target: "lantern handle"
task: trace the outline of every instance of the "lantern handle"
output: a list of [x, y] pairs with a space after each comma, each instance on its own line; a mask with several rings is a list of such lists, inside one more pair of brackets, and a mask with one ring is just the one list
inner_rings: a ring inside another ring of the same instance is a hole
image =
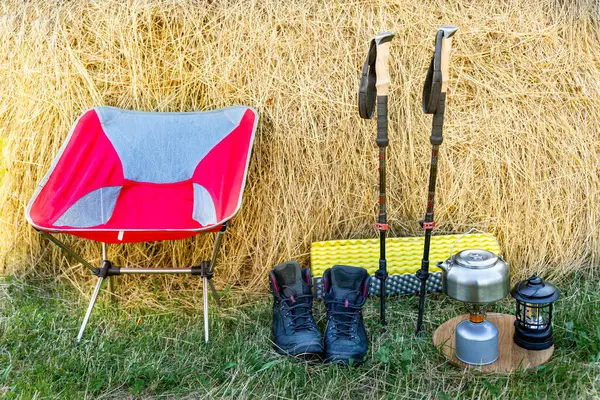
[[476, 228], [471, 228], [470, 230], [460, 235], [459, 236], [455, 241], [452, 246], [450, 250], [450, 255], [449, 259], [451, 259], [453, 263], [454, 261], [454, 249], [457, 243], [461, 241], [465, 236], [474, 232], [477, 232], [483, 234], [488, 237], [494, 240], [496, 243], [498, 247], [499, 253], [496, 255], [500, 258], [503, 258], [501, 252], [502, 254], [502, 249], [496, 237], [490, 234], [489, 233]]

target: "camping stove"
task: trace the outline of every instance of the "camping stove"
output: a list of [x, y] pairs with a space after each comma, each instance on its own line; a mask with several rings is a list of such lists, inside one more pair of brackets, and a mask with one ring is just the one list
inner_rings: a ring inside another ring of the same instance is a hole
[[468, 249], [451, 256], [447, 261], [436, 264], [442, 269], [442, 282], [443, 290], [449, 297], [467, 304], [470, 314], [468, 319], [458, 324], [456, 332], [455, 354], [458, 359], [468, 364], [477, 365], [491, 364], [498, 359], [498, 329], [494, 324], [486, 320], [486, 309], [487, 305], [502, 299], [509, 293], [510, 287], [509, 265], [502, 258], [488, 251], [479, 249]]

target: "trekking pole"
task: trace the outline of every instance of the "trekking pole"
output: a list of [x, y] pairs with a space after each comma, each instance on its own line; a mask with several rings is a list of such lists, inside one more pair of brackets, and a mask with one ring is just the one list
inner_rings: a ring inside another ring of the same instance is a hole
[[379, 149], [379, 212], [376, 227], [379, 231], [380, 241], [380, 253], [379, 268], [374, 275], [380, 282], [380, 316], [381, 324], [385, 326], [385, 301], [387, 272], [386, 251], [386, 233], [388, 229], [386, 203], [386, 148], [389, 142], [388, 135], [388, 121], [387, 112], [388, 94], [390, 81], [388, 60], [389, 56], [390, 43], [395, 34], [387, 32], [376, 35], [371, 42], [368, 56], [363, 68], [359, 92], [359, 115], [365, 119], [372, 119], [376, 102], [377, 106], [377, 137], [376, 142]]
[[435, 51], [428, 70], [423, 91], [422, 104], [424, 113], [433, 115], [432, 130], [430, 141], [432, 146], [427, 203], [425, 218], [420, 223], [425, 232], [423, 257], [421, 267], [416, 275], [421, 282], [417, 326], [415, 336], [421, 332], [423, 325], [423, 316], [427, 286], [427, 281], [429, 277], [429, 256], [432, 231], [435, 227], [434, 216], [434, 208], [438, 158], [439, 148], [443, 141], [443, 128], [446, 94], [449, 75], [449, 65], [452, 37], [459, 28], [452, 26], [442, 26], [436, 34]]

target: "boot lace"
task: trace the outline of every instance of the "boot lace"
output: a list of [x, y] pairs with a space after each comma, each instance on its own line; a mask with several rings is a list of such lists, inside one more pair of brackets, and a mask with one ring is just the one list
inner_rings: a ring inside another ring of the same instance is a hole
[[[334, 322], [332, 336], [336, 338], [335, 340], [339, 339], [354, 340], [357, 334], [357, 325], [360, 315], [362, 307], [366, 300], [359, 291], [350, 291], [340, 300], [334, 300], [328, 303], [329, 313], [329, 318]], [[352, 295], [359, 299], [356, 303], [349, 303], [348, 297]]]
[[291, 319], [290, 320], [287, 325], [291, 327], [294, 332], [307, 329], [312, 330], [316, 327], [312, 315], [312, 294], [303, 294], [297, 295], [296, 291], [288, 286], [284, 285], [281, 289], [286, 289], [293, 294], [288, 297], [282, 297], [282, 302], [285, 306], [286, 312], [285, 316]]

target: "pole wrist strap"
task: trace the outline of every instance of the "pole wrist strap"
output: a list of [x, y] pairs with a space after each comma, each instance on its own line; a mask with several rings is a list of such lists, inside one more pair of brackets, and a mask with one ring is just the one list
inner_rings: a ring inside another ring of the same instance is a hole
[[436, 36], [435, 51], [430, 63], [427, 73], [422, 96], [422, 104], [423, 112], [427, 114], [435, 114], [438, 106], [442, 88], [441, 56], [442, 45], [442, 41], [444, 33], [441, 29]]
[[371, 42], [367, 58], [363, 66], [359, 89], [358, 100], [358, 105], [360, 117], [364, 119], [372, 119], [375, 111], [376, 97], [376, 80], [377, 78], [375, 65], [377, 54], [377, 48], [375, 40], [374, 38]]

